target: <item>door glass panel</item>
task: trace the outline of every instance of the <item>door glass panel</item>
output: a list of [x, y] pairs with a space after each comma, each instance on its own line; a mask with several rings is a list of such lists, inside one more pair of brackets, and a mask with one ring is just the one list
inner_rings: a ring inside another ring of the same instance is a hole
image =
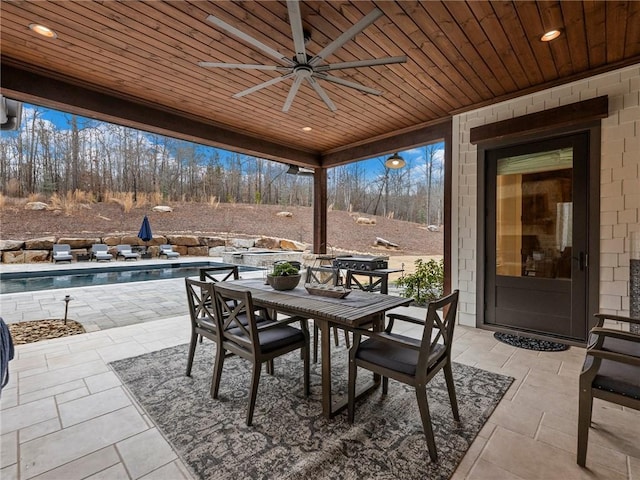
[[572, 187], [573, 148], [565, 148], [531, 154], [501, 158], [497, 162], [496, 215], [496, 275], [519, 277], [523, 276], [549, 278], [571, 278], [572, 222], [573, 218]]

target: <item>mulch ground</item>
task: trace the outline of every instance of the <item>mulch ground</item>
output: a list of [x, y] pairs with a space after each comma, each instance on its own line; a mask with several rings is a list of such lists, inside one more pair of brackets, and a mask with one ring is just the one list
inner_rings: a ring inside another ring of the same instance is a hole
[[22, 322], [8, 325], [14, 345], [20, 345], [50, 339], [63, 337], [85, 333], [84, 327], [80, 323], [68, 319], [65, 323], [64, 319], [47, 319], [43, 320], [38, 320]]

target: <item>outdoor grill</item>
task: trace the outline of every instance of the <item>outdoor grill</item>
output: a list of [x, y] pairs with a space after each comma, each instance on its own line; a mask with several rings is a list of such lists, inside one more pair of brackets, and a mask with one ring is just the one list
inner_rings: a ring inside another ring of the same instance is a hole
[[346, 269], [365, 271], [369, 271], [388, 268], [388, 257], [362, 256], [347, 256], [343, 257], [338, 257], [333, 260], [333, 268]]

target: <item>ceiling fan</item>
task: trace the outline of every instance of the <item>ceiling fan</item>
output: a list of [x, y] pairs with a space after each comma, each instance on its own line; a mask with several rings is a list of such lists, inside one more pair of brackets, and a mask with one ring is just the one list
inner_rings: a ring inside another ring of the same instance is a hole
[[374, 95], [382, 95], [384, 92], [325, 73], [330, 71], [406, 62], [407, 56], [390, 57], [320, 65], [324, 60], [383, 15], [382, 11], [376, 8], [322, 49], [318, 54], [311, 56], [306, 51], [305, 44], [310, 34], [303, 29], [300, 8], [298, 0], [288, 0], [287, 5], [291, 27], [295, 54], [291, 59], [213, 15], [207, 17], [208, 21], [232, 35], [252, 45], [284, 65], [240, 64], [209, 62], [199, 62], [198, 66], [234, 69], [246, 69], [281, 71], [282, 75], [259, 84], [233, 95], [233, 98], [239, 98], [293, 77], [292, 84], [282, 109], [283, 113], [289, 110], [302, 83], [306, 80], [332, 112], [338, 109], [317, 80], [324, 80]]

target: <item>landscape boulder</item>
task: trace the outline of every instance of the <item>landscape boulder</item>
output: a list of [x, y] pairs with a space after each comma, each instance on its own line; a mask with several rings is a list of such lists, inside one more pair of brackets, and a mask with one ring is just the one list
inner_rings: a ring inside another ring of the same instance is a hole
[[103, 239], [102, 243], [107, 244], [105, 245], [113, 246], [117, 245], [122, 244], [122, 236], [111, 235], [109, 236], [105, 236]]
[[50, 251], [46, 250], [26, 250], [24, 251], [7, 251], [3, 252], [2, 257], [2, 262], [9, 264], [24, 263], [41, 262], [45, 262], [49, 260], [50, 256]]
[[18, 251], [4, 251], [2, 254], [2, 262], [9, 264], [21, 263], [25, 263], [25, 256], [22, 250]]
[[200, 246], [201, 245], [203, 245], [209, 247], [223, 247], [226, 245], [226, 241], [224, 238], [218, 237], [199, 237]]
[[121, 239], [121, 244], [129, 245], [134, 246], [144, 246], [145, 242], [142, 240], [136, 235], [124, 235]]
[[55, 237], [51, 236], [52, 237], [44, 237], [35, 239], [25, 240], [25, 250], [52, 250], [54, 245], [56, 241]]
[[279, 243], [279, 245], [280, 249], [290, 251], [304, 251], [306, 248], [306, 244], [294, 241], [293, 240], [281, 239]]
[[251, 248], [255, 246], [255, 239], [251, 238], [234, 238], [229, 240], [229, 245], [236, 248], [242, 248], [246, 249]]
[[101, 243], [101, 239], [96, 237], [92, 238], [71, 238], [73, 237], [65, 238], [58, 238], [57, 244], [66, 244], [70, 245], [72, 249], [91, 248], [93, 244]]
[[199, 246], [195, 247], [187, 247], [187, 255], [198, 256], [208, 256], [209, 254], [209, 247], [205, 246]]
[[169, 206], [156, 206], [151, 209], [155, 212], [166, 212], [164, 213], [172, 212], [173, 210], [173, 208]]
[[172, 245], [190, 247], [201, 246], [200, 240], [197, 236], [189, 235], [166, 235], [167, 243]]
[[45, 210], [49, 207], [46, 203], [40, 202], [30, 202], [26, 203], [24, 208], [27, 210]]
[[24, 263], [40, 262], [44, 262], [49, 261], [50, 257], [50, 250], [28, 250], [24, 252]]
[[255, 240], [255, 247], [264, 249], [275, 250], [280, 248], [280, 240], [279, 238], [263, 236]]
[[209, 248], [208, 256], [217, 257], [222, 256], [222, 255], [226, 250], [227, 252], [227, 247], [223, 246], [215, 246], [217, 247], [213, 247]]
[[439, 231], [439, 227], [435, 225], [429, 225], [428, 227], [427, 225], [427, 230], [431, 232], [437, 232]]
[[286, 211], [283, 211], [276, 213], [276, 216], [280, 217], [291, 218], [293, 217], [293, 213]]
[[23, 248], [24, 244], [24, 242], [19, 240], [0, 240], [0, 251], [10, 251], [19, 250]]
[[375, 225], [377, 220], [369, 218], [365, 217], [359, 217], [356, 219], [356, 223], [358, 224], [365, 225]]

